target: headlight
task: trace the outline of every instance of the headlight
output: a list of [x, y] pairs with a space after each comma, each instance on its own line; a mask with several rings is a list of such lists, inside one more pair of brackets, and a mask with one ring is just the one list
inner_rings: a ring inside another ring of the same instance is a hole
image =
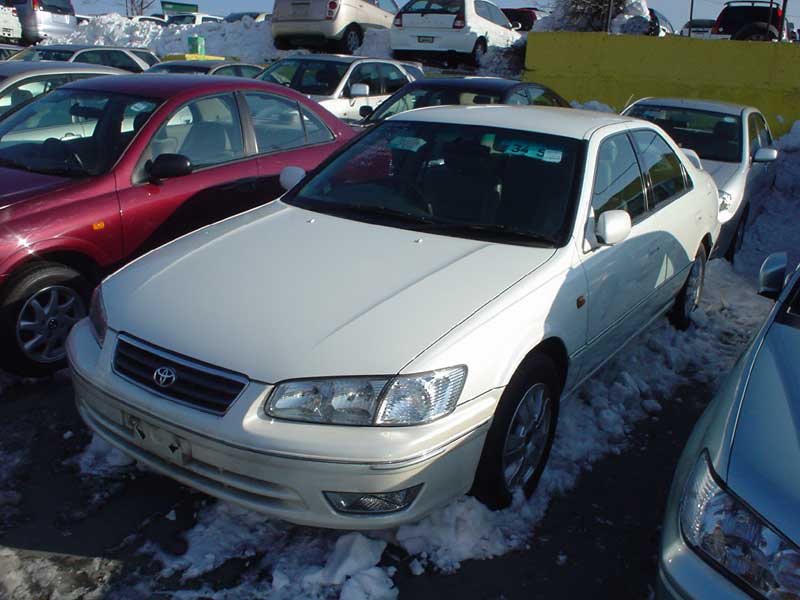
[[338, 378], [315, 380], [298, 380], [279, 384], [271, 394], [266, 407], [266, 414], [276, 418], [299, 421], [349, 425], [414, 425], [431, 422], [448, 414], [454, 410], [466, 377], [466, 367], [460, 366], [420, 374], [399, 376], [392, 378], [370, 377]]
[[91, 300], [89, 315], [90, 323], [94, 334], [97, 341], [102, 348], [107, 328], [107, 319], [103, 301], [101, 285], [98, 285], [94, 291]]
[[705, 559], [725, 572], [740, 586], [771, 599], [800, 599], [800, 549], [774, 529], [751, 509], [725, 489], [717, 480], [712, 470], [707, 453], [703, 452], [687, 482], [680, 510], [680, 525], [684, 536], [689, 545]]
[[733, 200], [731, 194], [721, 190], [718, 191], [719, 199], [719, 212], [729, 211], [733, 205]]

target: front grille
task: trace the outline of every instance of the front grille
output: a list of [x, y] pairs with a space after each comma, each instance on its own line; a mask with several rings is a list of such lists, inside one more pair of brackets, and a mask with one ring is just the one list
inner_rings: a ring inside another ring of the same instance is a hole
[[[241, 375], [209, 366], [187, 358], [182, 357], [121, 334], [118, 339], [114, 357], [113, 367], [116, 372], [136, 384], [170, 399], [218, 415], [223, 415], [246, 386], [248, 380]], [[163, 368], [171, 370], [175, 379], [165, 387], [156, 383], [156, 372]]]

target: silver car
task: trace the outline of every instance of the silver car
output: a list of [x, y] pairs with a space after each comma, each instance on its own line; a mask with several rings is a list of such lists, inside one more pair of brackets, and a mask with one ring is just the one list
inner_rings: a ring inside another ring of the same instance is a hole
[[14, 5], [22, 25], [22, 34], [24, 39], [30, 42], [35, 43], [47, 38], [67, 35], [75, 31], [78, 23], [71, 0], [14, 0]]
[[758, 192], [772, 185], [776, 173], [771, 165], [778, 157], [778, 152], [772, 147], [773, 139], [766, 119], [756, 108], [720, 102], [688, 99], [647, 98], [636, 102], [625, 110], [623, 114], [648, 120], [662, 127], [681, 147], [695, 151], [702, 160], [703, 168], [712, 175], [719, 190], [720, 202], [719, 220], [724, 225], [715, 255], [724, 255], [730, 262], [741, 247], [749, 214], [751, 200]]
[[800, 599], [800, 372], [797, 368], [797, 357], [800, 350], [800, 269], [793, 274], [786, 285], [786, 254], [771, 255], [762, 266], [759, 294], [778, 301], [763, 327], [738, 362], [718, 395], [707, 408], [694, 429], [680, 459], [670, 493], [662, 536], [657, 599]]
[[68, 83], [81, 79], [105, 75], [124, 74], [122, 70], [101, 66], [77, 64], [68, 64], [48, 61], [32, 63], [10, 61], [0, 62], [0, 119], [6, 113], [20, 105], [38, 96]]
[[280, 60], [268, 67], [258, 78], [262, 80], [287, 86], [309, 96], [342, 120], [354, 121], [360, 119], [362, 106], [377, 106], [409, 82], [424, 77], [421, 64], [408, 61], [336, 55], [294, 56]]
[[47, 45], [30, 47], [15, 55], [9, 60], [16, 61], [35, 62], [45, 60], [49, 61], [78, 62], [112, 67], [135, 73], [140, 73], [159, 63], [159, 59], [153, 52], [146, 48], [81, 45]]

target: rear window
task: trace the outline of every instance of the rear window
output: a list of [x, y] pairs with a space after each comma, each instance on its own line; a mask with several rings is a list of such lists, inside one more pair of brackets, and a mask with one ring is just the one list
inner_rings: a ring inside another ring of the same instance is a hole
[[152, 54], [148, 52], [143, 51], [131, 50], [133, 54], [145, 62], [150, 66], [156, 65], [159, 61], [157, 57]]
[[186, 74], [208, 74], [208, 68], [203, 66], [181, 65], [173, 65], [159, 64], [146, 71], [152, 73], [163, 73]]
[[[767, 4], [759, 6], [729, 6], [724, 8], [720, 16], [720, 22], [726, 33], [735, 33], [731, 31], [727, 31], [727, 28], [732, 27], [738, 28], [746, 24], [760, 22], [768, 22], [770, 14], [770, 6]], [[779, 14], [781, 10], [780, 6], [776, 5], [772, 5], [772, 23], [777, 24], [780, 20]]]
[[55, 12], [61, 14], [74, 14], [74, 9], [70, 0], [40, 0], [40, 6], [42, 6], [44, 11]]
[[400, 11], [407, 14], [451, 14], [455, 15], [464, 10], [464, 0], [412, 0]]
[[168, 22], [169, 25], [178, 24], [195, 24], [195, 15], [176, 15], [169, 17]]

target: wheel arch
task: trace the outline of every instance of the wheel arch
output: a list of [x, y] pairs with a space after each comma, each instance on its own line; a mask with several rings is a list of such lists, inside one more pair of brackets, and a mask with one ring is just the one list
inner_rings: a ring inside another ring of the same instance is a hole
[[528, 352], [517, 365], [514, 371], [516, 373], [526, 362], [533, 354], [543, 354], [549, 357], [557, 366], [559, 370], [559, 378], [560, 390], [562, 392], [566, 383], [569, 369], [569, 357], [566, 346], [561, 338], [555, 336], [551, 336], [541, 341]]
[[16, 258], [5, 270], [11, 278], [22, 269], [28, 269], [39, 263], [58, 263], [74, 269], [92, 282], [98, 281], [102, 272], [102, 268], [95, 258], [85, 251], [76, 249], [53, 248], [26, 253]]

